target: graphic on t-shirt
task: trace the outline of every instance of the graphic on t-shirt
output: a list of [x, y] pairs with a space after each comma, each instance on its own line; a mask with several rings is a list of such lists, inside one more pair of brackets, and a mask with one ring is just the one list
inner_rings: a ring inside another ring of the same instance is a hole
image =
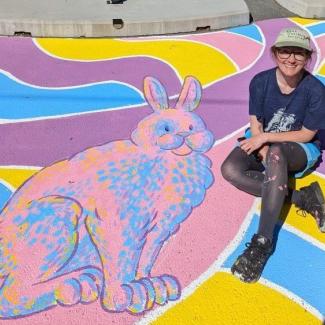
[[266, 132], [281, 132], [290, 131], [296, 119], [295, 118], [295, 114], [289, 114], [285, 112], [285, 108], [281, 108], [275, 113], [265, 129]]

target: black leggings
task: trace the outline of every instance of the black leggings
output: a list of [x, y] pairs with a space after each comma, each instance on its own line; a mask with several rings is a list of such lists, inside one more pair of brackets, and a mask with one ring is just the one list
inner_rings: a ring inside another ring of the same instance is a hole
[[305, 152], [299, 144], [292, 142], [284, 142], [271, 144], [267, 153], [265, 166], [255, 158], [254, 154], [248, 155], [239, 147], [235, 147], [223, 163], [221, 167], [221, 172], [224, 178], [237, 188], [241, 190], [256, 196], [262, 197], [261, 216], [257, 233], [268, 238], [272, 241], [274, 230], [280, 214], [286, 195], [288, 195], [288, 176], [289, 172], [299, 172], [305, 169], [307, 162], [307, 157]]

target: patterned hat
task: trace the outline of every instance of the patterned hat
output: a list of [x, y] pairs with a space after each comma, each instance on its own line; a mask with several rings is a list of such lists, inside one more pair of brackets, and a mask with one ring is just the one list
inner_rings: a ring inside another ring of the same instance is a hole
[[282, 30], [281, 30], [274, 44], [275, 47], [285, 47], [289, 46], [298, 47], [308, 50], [308, 51], [312, 51], [312, 49], [310, 45], [310, 37], [308, 33], [306, 31], [299, 28], [286, 28]]

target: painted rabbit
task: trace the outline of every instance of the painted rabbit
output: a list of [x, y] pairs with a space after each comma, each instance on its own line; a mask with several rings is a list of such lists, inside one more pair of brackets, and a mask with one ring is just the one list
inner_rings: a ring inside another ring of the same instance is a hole
[[10, 318], [32, 314], [49, 308], [58, 304], [66, 306], [78, 303], [89, 303], [99, 298], [104, 309], [110, 311], [140, 313], [151, 308], [155, 303], [164, 304], [169, 300], [177, 300], [180, 295], [180, 287], [176, 278], [170, 275], [153, 276], [151, 270], [164, 242], [179, 229], [179, 225], [190, 215], [191, 211], [203, 201], [206, 189], [212, 184], [211, 162], [203, 153], [210, 149], [214, 141], [213, 136], [199, 116], [191, 112], [198, 106], [201, 95], [201, 87], [198, 81], [192, 77], [186, 78], [175, 109], [169, 108], [167, 95], [163, 86], [155, 78], [147, 77], [144, 81], [144, 94], [154, 112], [139, 122], [137, 129], [131, 134], [131, 140], [117, 141], [87, 149], [66, 160], [60, 161], [43, 169], [25, 182], [9, 201], [0, 214], [0, 286], [0, 318]]

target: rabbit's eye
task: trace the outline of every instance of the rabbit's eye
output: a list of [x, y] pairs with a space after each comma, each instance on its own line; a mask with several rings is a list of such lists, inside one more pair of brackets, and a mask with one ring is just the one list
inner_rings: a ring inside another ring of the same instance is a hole
[[189, 129], [191, 132], [194, 128], [193, 125], [189, 125]]
[[166, 132], [169, 132], [170, 130], [169, 126], [167, 124], [164, 129], [165, 129]]

